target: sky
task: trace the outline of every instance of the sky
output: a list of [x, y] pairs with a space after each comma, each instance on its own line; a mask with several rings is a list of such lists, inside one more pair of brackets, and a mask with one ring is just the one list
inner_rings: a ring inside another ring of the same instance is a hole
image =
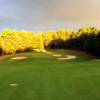
[[71, 29], [75, 31], [78, 31], [79, 28], [86, 26], [91, 26], [91, 25], [98, 29], [100, 29], [100, 0], [0, 0], [0, 31], [1, 33], [2, 29], [7, 28], [12, 30], [17, 29], [19, 32], [22, 28], [23, 29], [27, 31], [32, 31], [36, 33], [36, 34], [41, 31], [44, 32], [49, 31], [47, 30], [57, 31], [60, 29], [65, 29], [63, 30]]

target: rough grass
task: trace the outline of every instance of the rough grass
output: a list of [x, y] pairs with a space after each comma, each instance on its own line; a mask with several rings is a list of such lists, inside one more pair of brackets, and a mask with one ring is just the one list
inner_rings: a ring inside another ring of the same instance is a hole
[[[32, 52], [10, 56], [5, 57], [2, 59], [0, 59], [0, 100], [99, 100], [100, 98], [100, 61], [99, 59], [95, 60], [80, 53], [72, 51], [67, 51], [51, 50], [52, 54], [45, 53], [41, 52]], [[66, 54], [67, 55], [74, 55], [78, 58], [75, 59], [61, 61], [56, 59], [58, 58], [51, 55], [54, 54], [61, 54], [64, 58]], [[19, 56], [26, 56], [27, 58], [28, 59], [16, 60], [11, 60], [12, 57], [17, 57]], [[19, 84], [16, 86], [10, 86], [10, 84]]]

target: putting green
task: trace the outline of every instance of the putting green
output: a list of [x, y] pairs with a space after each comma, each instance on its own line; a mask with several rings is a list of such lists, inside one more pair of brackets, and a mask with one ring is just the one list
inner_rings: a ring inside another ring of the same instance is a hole
[[[80, 52], [70, 51], [52, 50], [47, 52], [49, 52], [50, 53], [44, 52], [33, 52], [25, 53], [14, 55], [7, 56], [0, 59], [0, 100], [99, 100], [100, 98], [100, 89], [99, 91], [100, 85], [100, 60], [98, 59], [93, 59], [93, 57], [88, 56], [85, 54]], [[67, 55], [73, 55], [77, 57], [75, 59], [65, 60], [60, 60], [56, 59], [59, 58], [51, 55], [55, 54], [63, 55], [60, 57], [64, 58]], [[10, 58], [18, 57], [26, 57], [28, 58], [24, 59], [13, 60]]]

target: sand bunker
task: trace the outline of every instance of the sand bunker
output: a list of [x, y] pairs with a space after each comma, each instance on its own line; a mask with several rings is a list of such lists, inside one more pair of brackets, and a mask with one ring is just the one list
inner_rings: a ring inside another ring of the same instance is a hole
[[55, 54], [52, 56], [59, 57], [62, 55], [55, 55]]
[[77, 56], [70, 55], [66, 55], [66, 57], [67, 57], [71, 59], [77, 58], [75, 57]]
[[13, 57], [15, 58], [10, 58], [14, 60], [20, 59], [24, 59], [28, 57]]
[[17, 84], [10, 84], [10, 86], [17, 86]]
[[58, 60], [64, 60], [75, 59], [76, 57], [77, 56], [70, 55], [66, 55], [67, 58], [58, 58]]

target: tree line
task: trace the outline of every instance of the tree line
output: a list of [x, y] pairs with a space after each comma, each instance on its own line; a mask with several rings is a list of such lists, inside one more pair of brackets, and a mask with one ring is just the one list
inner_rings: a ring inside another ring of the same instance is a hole
[[15, 28], [13, 31], [7, 28], [3, 29], [0, 35], [0, 53], [5, 54], [20, 52], [28, 51], [36, 49], [40, 49], [40, 50], [45, 48], [46, 49], [71, 49], [80, 50], [91, 53], [92, 54], [96, 56], [100, 57], [100, 45], [99, 47], [100, 41], [100, 30], [97, 29], [92, 26], [88, 27], [83, 27], [78, 30], [79, 31], [74, 31], [70, 29], [69, 30], [59, 29], [58, 31], [54, 31], [50, 30], [46, 32], [40, 32], [37, 34], [31, 31], [29, 32], [24, 30], [18, 31]]

